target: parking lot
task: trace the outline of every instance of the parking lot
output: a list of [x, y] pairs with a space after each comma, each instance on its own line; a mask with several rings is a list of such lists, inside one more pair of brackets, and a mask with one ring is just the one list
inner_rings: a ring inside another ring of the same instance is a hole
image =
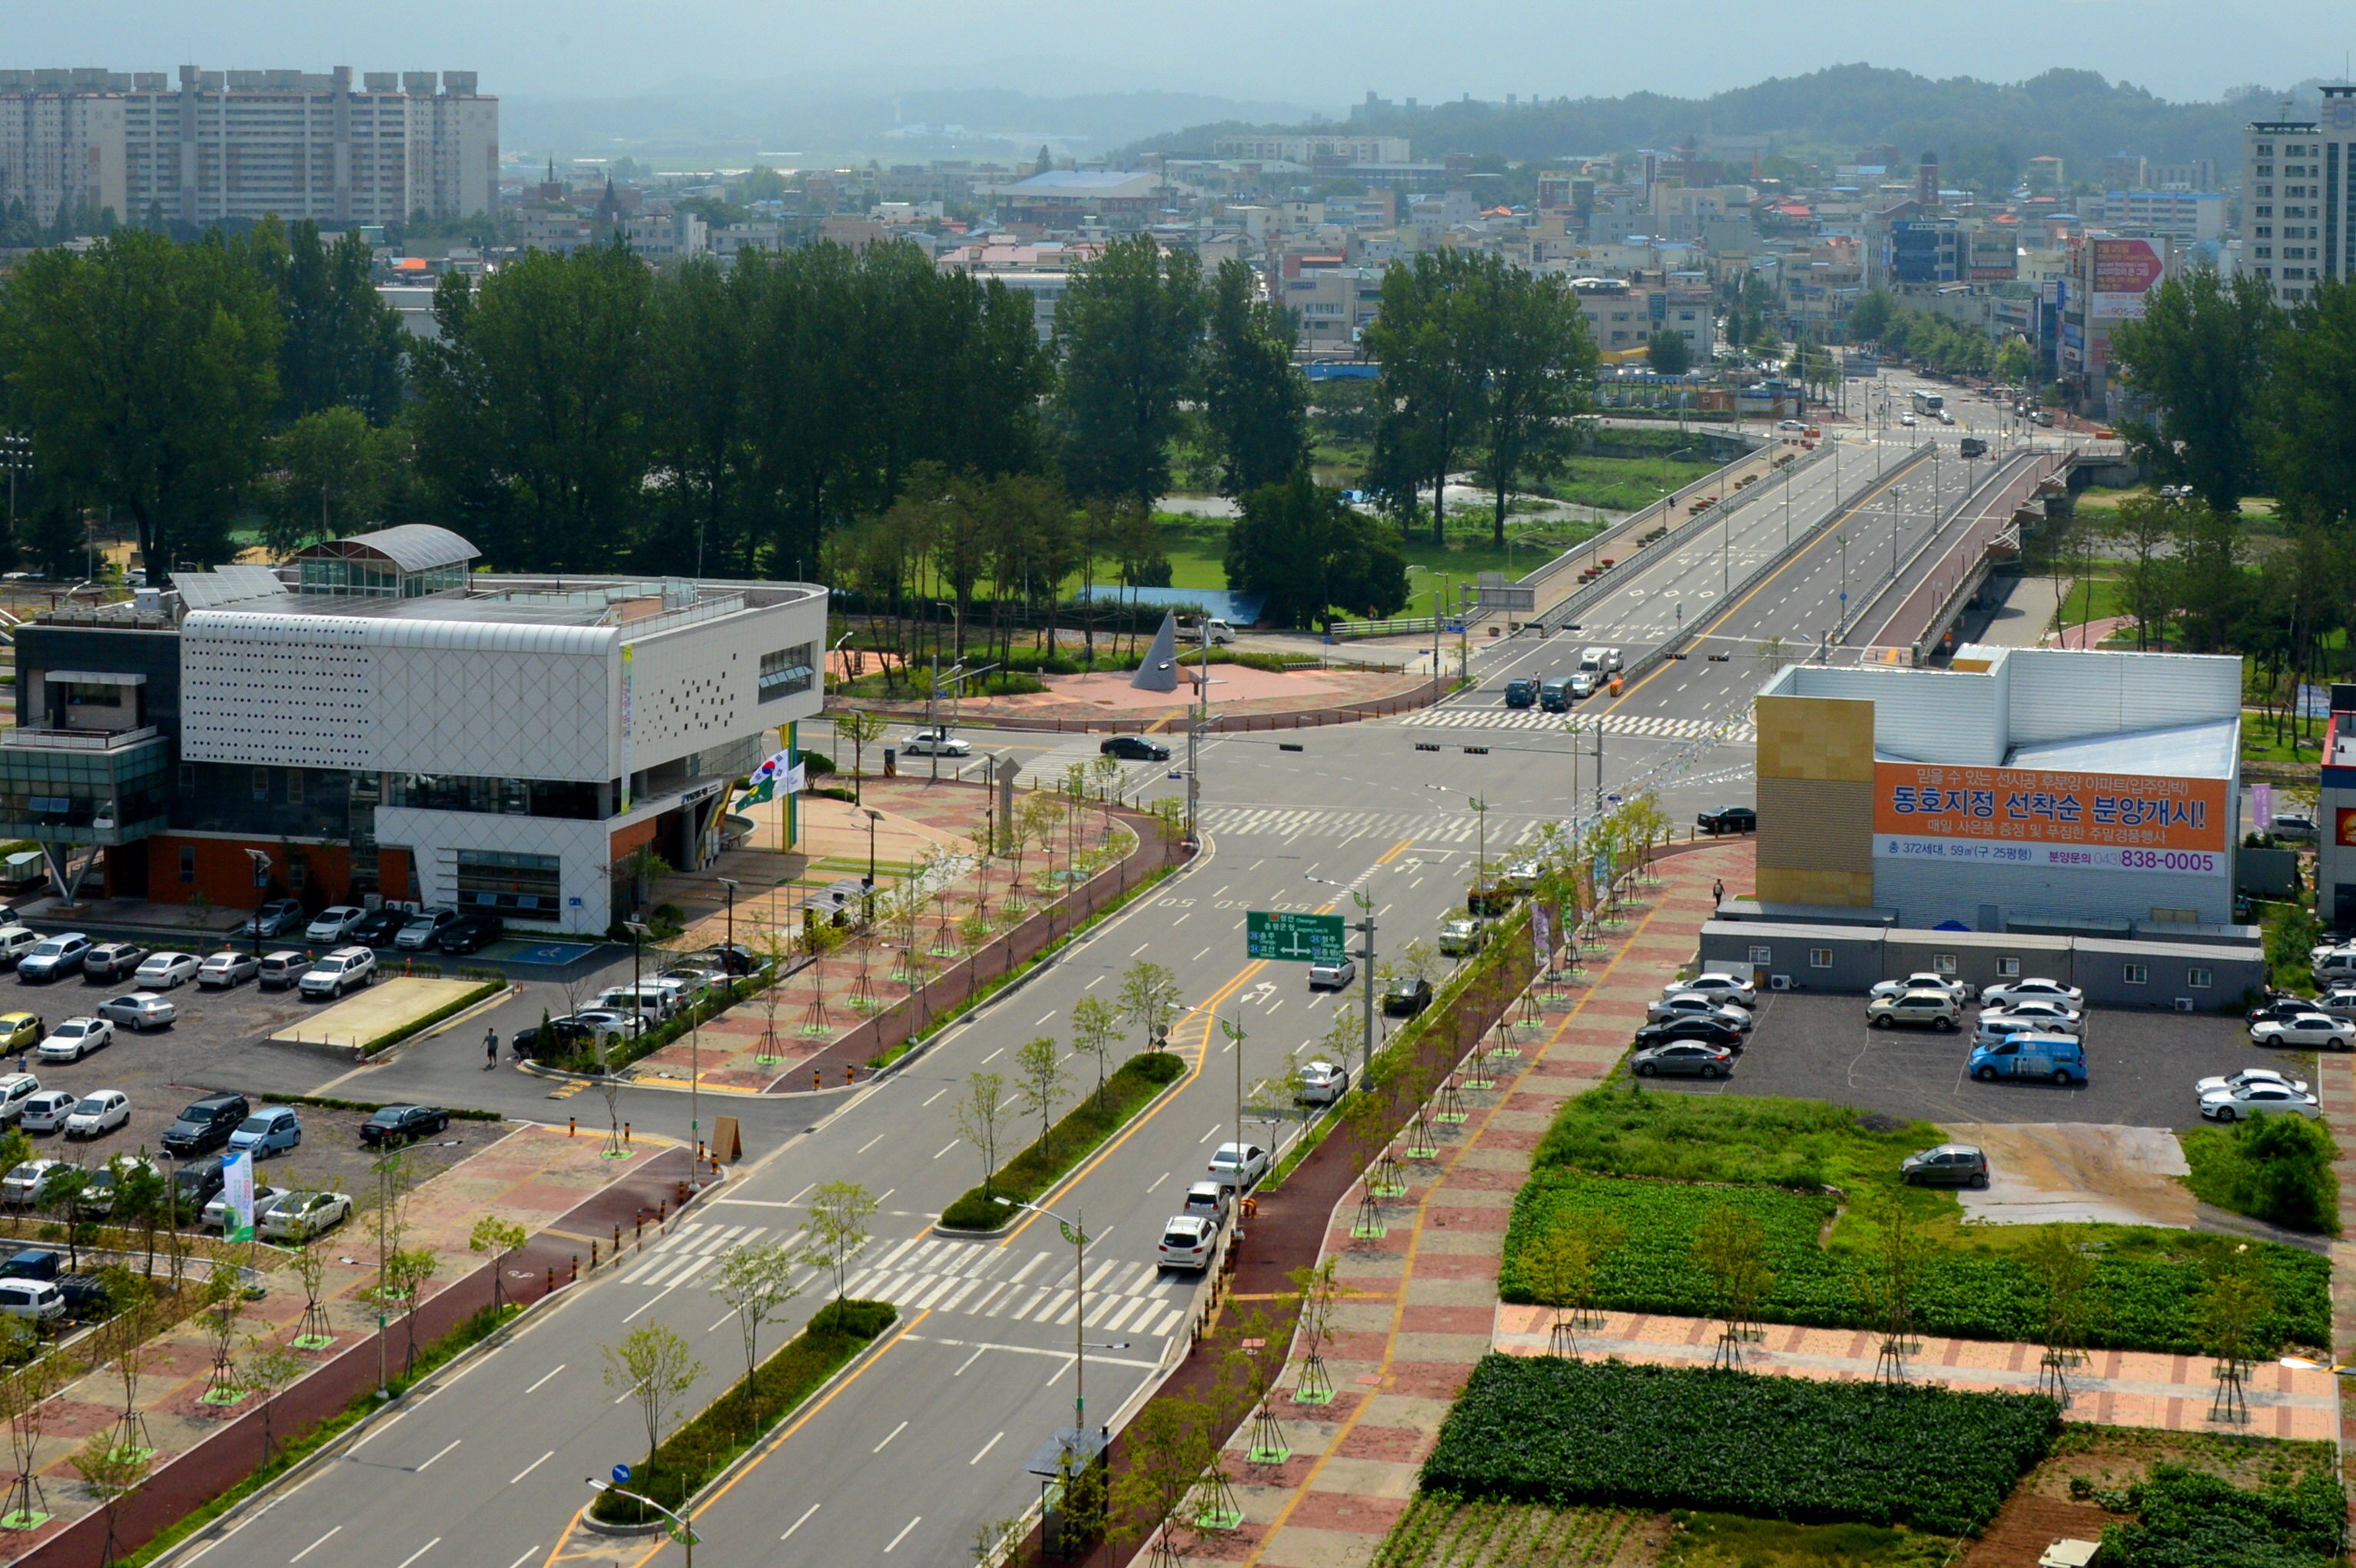
[[1869, 1027], [1864, 997], [1768, 992], [1760, 997], [1755, 1029], [1731, 1078], [1713, 1084], [1681, 1079], [1647, 1080], [1647, 1087], [1696, 1093], [1774, 1094], [1830, 1100], [1865, 1109], [1945, 1123], [2087, 1123], [2185, 1129], [2201, 1124], [2191, 1086], [2199, 1079], [2259, 1064], [2311, 1075], [2312, 1057], [2253, 1046], [2239, 1018], [2142, 1010], [2091, 1008], [2084, 1036], [2088, 1081], [2082, 1088], [2040, 1082], [1976, 1082], [1966, 1072], [1972, 1008], [1958, 1033]]
[[[305, 1093], [350, 1066], [350, 1051], [269, 1041], [268, 1034], [333, 1004], [304, 1000], [294, 989], [264, 991], [250, 981], [231, 989], [201, 991], [191, 982], [166, 994], [177, 1006], [179, 1019], [172, 1027], [142, 1034], [117, 1028], [112, 1043], [73, 1063], [27, 1063], [44, 1088], [82, 1094], [103, 1089], [121, 1090], [129, 1096], [133, 1116], [127, 1125], [93, 1139], [67, 1141], [59, 1133], [30, 1134], [38, 1156], [98, 1166], [116, 1153], [159, 1152], [162, 1133], [186, 1104], [206, 1093], [234, 1090], [259, 1106], [274, 1093]], [[309, 1105], [299, 1109], [304, 1133], [299, 1149], [257, 1163], [256, 1183], [276, 1186], [326, 1186], [366, 1199], [371, 1183], [368, 1168], [373, 1158], [359, 1143], [358, 1129], [367, 1114]], [[31, 983], [0, 974], [0, 1012], [32, 1011], [49, 1028], [134, 988], [120, 982], [95, 985], [75, 975], [50, 983]], [[497, 1124], [462, 1120], [415, 1152], [421, 1174], [442, 1168], [503, 1135]], [[16, 1071], [14, 1057], [0, 1064]]]

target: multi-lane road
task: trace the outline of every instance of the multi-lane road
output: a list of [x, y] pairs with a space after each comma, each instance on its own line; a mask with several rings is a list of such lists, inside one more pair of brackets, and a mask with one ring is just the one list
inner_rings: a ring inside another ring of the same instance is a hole
[[[719, 1195], [624, 1265], [572, 1289], [514, 1337], [234, 1529], [191, 1543], [176, 1562], [225, 1550], [245, 1563], [388, 1568], [522, 1567], [552, 1562], [589, 1493], [584, 1480], [641, 1456], [638, 1417], [602, 1380], [602, 1349], [641, 1324], [665, 1322], [689, 1339], [708, 1368], [691, 1405], [742, 1368], [736, 1327], [710, 1288], [714, 1257], [731, 1244], [790, 1238], [817, 1182], [854, 1179], [880, 1199], [874, 1240], [849, 1281], [851, 1292], [900, 1304], [899, 1328], [704, 1509], [696, 1524], [708, 1561], [841, 1564], [964, 1562], [978, 1522], [1017, 1515], [1038, 1496], [1023, 1462], [1075, 1414], [1075, 1338], [1086, 1341], [1087, 1421], [1106, 1422], [1147, 1384], [1190, 1316], [1194, 1284], [1153, 1268], [1159, 1228], [1218, 1142], [1237, 1136], [1237, 1091], [1319, 1042], [1359, 993], [1310, 994], [1301, 968], [1245, 959], [1246, 911], [1347, 907], [1344, 887], [1371, 894], [1386, 954], [1459, 907], [1478, 844], [1495, 857], [1569, 812], [1574, 768], [1589, 769], [1600, 733], [1608, 787], [1657, 786], [1674, 817], [1750, 795], [1750, 748], [1739, 709], [1764, 675], [1757, 651], [1771, 637], [1810, 654], [1840, 624], [1843, 592], [1858, 596], [1963, 489], [1952, 456], [1887, 477], [1925, 432], [1895, 430], [1885, 445], [1857, 438], [1840, 449], [1840, 520], [1731, 604], [1723, 593], [1783, 549], [1781, 480], [1760, 485], [1746, 505], [1585, 612], [1580, 632], [1505, 639], [1476, 664], [1477, 686], [1439, 708], [1393, 721], [1210, 739], [1201, 759], [1206, 848], [1190, 869], [944, 1038], [905, 1071], [843, 1097], [728, 1103], [744, 1119], [748, 1160]], [[951, 1108], [973, 1072], [1003, 1071], [1023, 1042], [1043, 1034], [1066, 1041], [1074, 1004], [1110, 994], [1141, 958], [1173, 969], [1192, 1008], [1173, 1036], [1189, 1076], [1051, 1200], [1090, 1234], [1085, 1314], [1074, 1288], [1073, 1250], [1048, 1221], [981, 1242], [935, 1236], [932, 1217], [980, 1176]], [[1563, 667], [1590, 641], [1620, 645], [1629, 660], [1698, 620], [1691, 655], [1582, 707], [1575, 737], [1559, 716], [1504, 710], [1499, 691], [1509, 676]], [[439, 1081], [475, 1047], [463, 1039], [434, 1041], [371, 1077], [371, 1096]], [[477, 1101], [546, 1120], [545, 1086], [503, 1073], [482, 1075]], [[1828, 461], [1792, 480], [1794, 539], [1835, 506]], [[633, 1091], [639, 1126], [685, 1125], [678, 1094]], [[1071, 745], [1055, 737], [1007, 736], [998, 749], [1036, 765]], [[797, 1312], [769, 1332], [776, 1344], [830, 1286], [811, 1276]], [[529, 987], [509, 1011], [536, 1019], [548, 987]], [[642, 1551], [669, 1564], [678, 1549], [648, 1542]]]

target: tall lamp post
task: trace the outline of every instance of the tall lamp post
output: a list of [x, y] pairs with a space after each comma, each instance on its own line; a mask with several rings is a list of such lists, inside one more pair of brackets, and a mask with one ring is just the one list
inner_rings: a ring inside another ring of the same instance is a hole
[[256, 906], [252, 923], [254, 956], [259, 960], [262, 936], [262, 910], [273, 864], [272, 858], [264, 851], [248, 848], [246, 852], [252, 863], [256, 891]]
[[638, 921], [626, 921], [623, 923], [631, 934], [633, 944], [632, 1039], [636, 1040], [642, 1030], [644, 1011], [641, 987], [641, 955], [643, 940], [651, 934], [650, 928]]
[[1362, 919], [1348, 927], [1364, 937], [1364, 946], [1352, 955], [1365, 965], [1362, 980], [1364, 1016], [1360, 1086], [1364, 1088], [1370, 1075], [1375, 1028], [1375, 1006], [1374, 994], [1376, 960], [1374, 903], [1372, 897], [1357, 889], [1309, 874], [1304, 880], [1345, 891], [1361, 912]]
[[1076, 1437], [1087, 1433], [1085, 1404], [1084, 1372], [1085, 1349], [1092, 1348], [1108, 1350], [1129, 1349], [1130, 1342], [1088, 1342], [1080, 1337], [1087, 1317], [1085, 1297], [1086, 1281], [1085, 1251], [1087, 1239], [1083, 1221], [1076, 1224], [1045, 1207], [997, 1196], [994, 1200], [999, 1205], [1035, 1213], [1056, 1221], [1066, 1240], [1076, 1246], [1075, 1371], [1076, 1381], [1074, 1432]]
[[[733, 905], [740, 886], [736, 880], [723, 877], [716, 879], [723, 890], [726, 901], [725, 943], [721, 966], [724, 987], [733, 997], [735, 952], [733, 937]], [[691, 1030], [691, 1142], [700, 1148], [700, 1030]]]
[[[594, 1490], [612, 1493], [655, 1509], [671, 1520], [676, 1529], [676, 1537], [684, 1548], [686, 1568], [692, 1568], [692, 1551], [695, 1540], [691, 1527], [686, 1520], [671, 1509], [641, 1494], [626, 1490], [619, 1485], [587, 1477], [584, 1481]], [[628, 1473], [626, 1467], [616, 1467], [616, 1474], [626, 1477]]]

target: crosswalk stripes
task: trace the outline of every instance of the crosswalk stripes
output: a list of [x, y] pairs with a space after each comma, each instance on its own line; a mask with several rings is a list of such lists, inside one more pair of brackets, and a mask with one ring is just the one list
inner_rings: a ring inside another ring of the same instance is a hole
[[[986, 1243], [921, 1235], [894, 1243], [861, 1267], [847, 1283], [851, 1296], [891, 1301], [905, 1313], [928, 1310], [1069, 1328], [1077, 1313], [1077, 1296], [1057, 1266], [1065, 1261], [1059, 1253], [1041, 1250], [1027, 1255]], [[1114, 1259], [1098, 1262], [1087, 1278], [1087, 1328], [1125, 1328], [1146, 1337], [1166, 1338], [1184, 1317], [1190, 1297], [1177, 1278], [1163, 1279], [1157, 1262]], [[692, 1284], [730, 1247], [760, 1240], [769, 1233], [766, 1226], [687, 1222], [655, 1243], [623, 1281], [661, 1290]]]
[[[1365, 834], [1389, 840], [1408, 837], [1421, 845], [1474, 845], [1480, 840], [1481, 824], [1468, 813], [1424, 814], [1212, 806], [1203, 809], [1203, 822], [1211, 832], [1240, 836], [1335, 837], [1348, 839]], [[1545, 818], [1518, 819], [1492, 812], [1485, 840], [1493, 848], [1520, 845], [1539, 836]]]
[[[1483, 708], [1442, 708], [1416, 713], [1400, 720], [1401, 726], [1413, 727], [1537, 731], [1562, 733], [1568, 717], [1532, 709], [1504, 709]], [[1594, 720], [1578, 719], [1584, 733], [1593, 733], [1598, 728], [1607, 736], [1685, 740], [1699, 738], [1710, 732], [1717, 723], [1713, 720], [1612, 713]], [[1747, 743], [1756, 739], [1753, 728], [1748, 722], [1732, 728], [1724, 738], [1730, 743]]]

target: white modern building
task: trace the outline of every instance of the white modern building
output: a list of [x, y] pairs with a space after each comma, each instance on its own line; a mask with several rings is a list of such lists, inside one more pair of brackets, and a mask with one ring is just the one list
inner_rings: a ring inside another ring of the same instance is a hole
[[2294, 305], [2308, 299], [2319, 281], [2350, 276], [2351, 229], [2348, 191], [2356, 169], [2356, 85], [2324, 86], [2319, 119], [2279, 118], [2250, 123], [2245, 130], [2242, 267], [2268, 283], [2279, 302]]
[[60, 207], [111, 208], [125, 222], [160, 218], [197, 224], [274, 213], [285, 219], [378, 223], [402, 220], [421, 210], [440, 219], [497, 211], [498, 100], [480, 94], [474, 71], [366, 72], [356, 86], [353, 70], [207, 70], [191, 64], [177, 73], [74, 70], [0, 70], [0, 201], [23, 200], [37, 220], [50, 222]]
[[475, 547], [444, 528], [410, 525], [312, 547], [284, 571], [252, 565], [176, 574], [174, 589], [144, 604], [54, 612], [18, 630], [18, 726], [0, 745], [0, 814], [9, 834], [43, 843], [62, 888], [80, 880], [102, 849], [108, 895], [239, 905], [256, 898], [248, 850], [268, 855], [276, 892], [316, 902], [385, 900], [496, 912], [512, 924], [574, 933], [605, 933], [616, 916], [615, 867], [644, 846], [679, 869], [707, 865], [722, 848], [728, 789], [819, 710], [827, 596], [822, 587], [781, 583], [497, 576], [472, 571]]

